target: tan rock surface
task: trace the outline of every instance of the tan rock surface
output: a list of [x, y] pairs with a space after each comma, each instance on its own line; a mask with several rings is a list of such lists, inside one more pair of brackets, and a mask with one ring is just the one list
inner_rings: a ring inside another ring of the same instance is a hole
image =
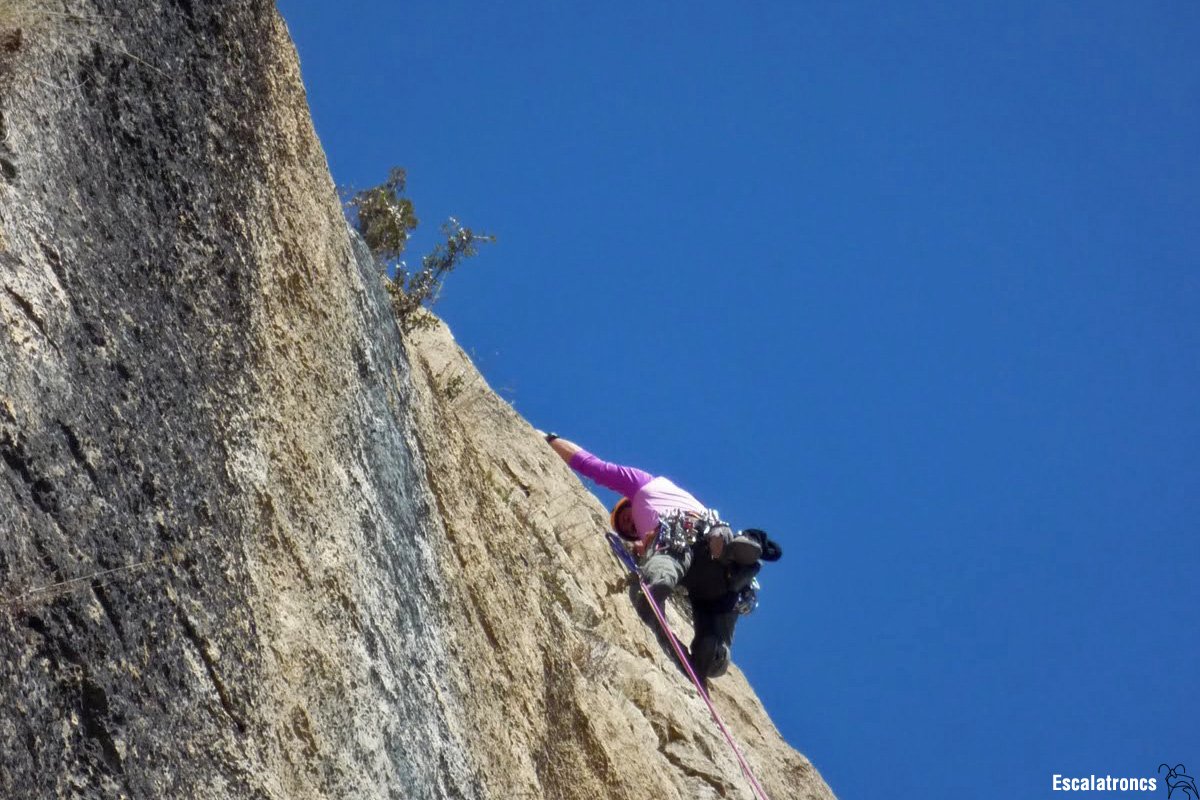
[[[452, 619], [453, 678], [467, 700], [468, 746], [480, 764], [489, 796], [571, 798], [753, 798], [752, 792], [731, 751], [689, 680], [672, 666], [631, 606], [624, 574], [601, 535], [607, 527], [607, 512], [523, 419], [489, 387], [443, 325], [411, 334], [407, 343], [415, 388], [414, 409], [427, 474], [445, 530], [447, 547], [440, 552], [448, 616]], [[784, 742], [739, 669], [713, 682], [712, 698], [771, 798], [833, 798], [832, 793], [807, 759]], [[685, 641], [691, 636], [684, 618], [673, 608], [670, 621]]]

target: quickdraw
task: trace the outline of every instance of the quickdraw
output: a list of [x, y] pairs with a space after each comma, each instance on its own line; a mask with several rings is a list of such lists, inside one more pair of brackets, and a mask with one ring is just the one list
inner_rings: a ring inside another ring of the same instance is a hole
[[757, 578], [753, 578], [748, 586], [739, 591], [736, 603], [735, 608], [739, 615], [747, 615], [756, 610], [759, 604], [758, 593], [761, 587]]

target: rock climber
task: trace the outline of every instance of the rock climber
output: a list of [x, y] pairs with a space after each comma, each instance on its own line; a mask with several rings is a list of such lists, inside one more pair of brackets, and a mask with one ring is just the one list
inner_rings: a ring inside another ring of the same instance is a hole
[[[760, 530], [750, 529], [737, 534], [700, 501], [668, 479], [634, 468], [603, 461], [578, 445], [554, 434], [540, 432], [558, 455], [576, 472], [623, 496], [611, 509], [610, 524], [640, 562], [640, 572], [660, 610], [678, 585], [686, 588], [692, 609], [694, 635], [689, 652], [692, 665], [703, 684], [727, 671], [734, 630], [748, 592], [763, 560], [776, 561], [782, 554], [781, 548]], [[661, 639], [667, 634], [659, 631], [643, 599], [638, 611]]]

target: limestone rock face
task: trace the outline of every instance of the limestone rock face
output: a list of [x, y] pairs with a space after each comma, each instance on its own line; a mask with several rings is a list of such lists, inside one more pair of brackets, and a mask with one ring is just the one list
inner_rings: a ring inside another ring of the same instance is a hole
[[[438, 550], [446, 595], [453, 678], [469, 722], [467, 738], [489, 797], [610, 798], [754, 798], [749, 782], [689, 679], [674, 666], [634, 611], [625, 574], [601, 534], [608, 528], [607, 512], [523, 419], [490, 389], [443, 325], [409, 337], [418, 439], [448, 545]], [[735, 667], [710, 685], [714, 702], [770, 798], [834, 798], [811, 764], [783, 741], [740, 671]], [[668, 615], [676, 632], [687, 642], [692, 636], [686, 620], [672, 608]]]
[[[294, 51], [273, 4], [261, 0], [132, 2], [71, 0], [56, 5], [0, 3], [0, 697], [0, 796], [7, 798], [218, 798], [749, 797], [748, 787], [703, 707], [632, 612], [621, 573], [603, 547], [603, 511], [522, 420], [488, 389], [443, 328], [401, 341], [371, 259], [349, 235], [307, 109]], [[808, 762], [784, 744], [737, 670], [717, 682], [716, 701], [773, 798], [832, 796]]]

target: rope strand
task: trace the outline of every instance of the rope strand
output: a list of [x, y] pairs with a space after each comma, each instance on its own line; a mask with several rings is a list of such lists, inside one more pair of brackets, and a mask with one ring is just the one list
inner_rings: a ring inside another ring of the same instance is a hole
[[30, 599], [37, 599], [37, 595], [60, 592], [71, 585], [93, 582], [103, 577], [119, 573], [131, 571], [179, 559], [178, 554], [173, 553], [166, 556], [108, 569], [34, 588], [13, 596], [0, 598], [0, 605], [8, 607], [15, 607]]
[[664, 615], [640, 573], [632, 563], [628, 553], [624, 547], [613, 541], [610, 534], [609, 542], [615, 553], [625, 566], [637, 576], [641, 592], [650, 606], [660, 626], [670, 641], [676, 656], [683, 665], [717, 725], [731, 748], [745, 777], [749, 780], [755, 795], [760, 800], [769, 800], [768, 796], [753, 772], [701, 683]]

